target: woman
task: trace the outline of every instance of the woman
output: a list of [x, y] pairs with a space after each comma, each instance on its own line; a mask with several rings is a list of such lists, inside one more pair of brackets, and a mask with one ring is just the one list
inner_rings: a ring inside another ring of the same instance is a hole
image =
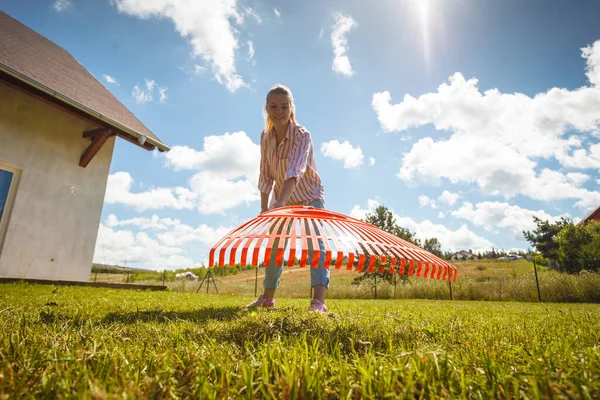
[[[266, 97], [265, 110], [265, 128], [261, 135], [261, 156], [259, 180], [258, 186], [261, 193], [261, 213], [271, 209], [294, 205], [308, 205], [317, 208], [324, 208], [324, 188], [316, 169], [310, 133], [296, 122], [294, 100], [289, 88], [278, 84], [271, 88]], [[325, 250], [323, 242], [319, 240], [320, 254], [318, 268], [310, 268], [314, 297], [308, 309], [326, 314], [327, 308], [324, 303], [329, 281], [329, 269], [324, 267]], [[270, 263], [265, 269], [264, 292], [258, 299], [248, 305], [250, 307], [257, 306], [274, 307], [274, 298], [283, 267], [275, 265], [275, 251]], [[269, 196], [272, 189], [274, 194], [269, 204]], [[309, 253], [309, 260], [313, 258]]]

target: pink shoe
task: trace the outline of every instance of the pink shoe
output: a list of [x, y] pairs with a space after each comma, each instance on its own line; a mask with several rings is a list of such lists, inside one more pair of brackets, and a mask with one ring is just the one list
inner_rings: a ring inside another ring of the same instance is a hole
[[266, 299], [263, 295], [261, 295], [254, 301], [248, 304], [246, 307], [259, 307], [261, 306], [269, 308], [274, 308], [275, 304], [275, 303], [274, 299], [270, 300], [270, 301]]
[[314, 311], [319, 313], [324, 314], [328, 312], [328, 310], [324, 303], [319, 300], [315, 299], [313, 299], [308, 309], [310, 311]]

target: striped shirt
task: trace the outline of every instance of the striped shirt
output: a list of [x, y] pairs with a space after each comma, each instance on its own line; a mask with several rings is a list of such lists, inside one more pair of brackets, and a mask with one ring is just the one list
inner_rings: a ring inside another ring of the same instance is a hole
[[261, 157], [258, 187], [262, 193], [270, 193], [273, 187], [274, 194], [271, 198], [269, 209], [279, 196], [284, 181], [291, 178], [296, 178], [296, 187], [286, 202], [285, 206], [298, 205], [308, 205], [311, 201], [318, 200], [324, 203], [324, 188], [317, 172], [313, 151], [313, 146], [310, 134], [305, 128], [290, 121], [286, 135], [278, 147], [275, 129], [268, 133], [262, 132], [261, 137]]

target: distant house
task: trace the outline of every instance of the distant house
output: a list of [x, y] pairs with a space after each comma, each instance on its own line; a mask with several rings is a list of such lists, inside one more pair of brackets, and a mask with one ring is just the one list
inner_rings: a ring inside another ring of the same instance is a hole
[[599, 205], [596, 209], [591, 212], [578, 223], [579, 224], [584, 224], [591, 221], [599, 221], [600, 219], [600, 207]]
[[89, 280], [97, 234], [115, 140], [119, 137], [143, 149], [167, 151], [168, 147], [150, 131], [98, 81], [66, 51], [57, 45], [0, 11], [0, 277], [72, 280]]
[[473, 250], [464, 251], [466, 250], [462, 250], [460, 251], [455, 253], [451, 256], [451, 260], [472, 260], [474, 259], [478, 256], [471, 251]]

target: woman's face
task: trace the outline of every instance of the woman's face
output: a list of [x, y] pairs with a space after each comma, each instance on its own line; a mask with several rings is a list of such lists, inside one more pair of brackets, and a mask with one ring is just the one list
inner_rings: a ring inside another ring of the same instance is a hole
[[287, 125], [290, 119], [291, 115], [291, 110], [290, 103], [288, 95], [279, 93], [274, 93], [269, 96], [266, 107], [268, 116], [272, 123], [277, 126]]

